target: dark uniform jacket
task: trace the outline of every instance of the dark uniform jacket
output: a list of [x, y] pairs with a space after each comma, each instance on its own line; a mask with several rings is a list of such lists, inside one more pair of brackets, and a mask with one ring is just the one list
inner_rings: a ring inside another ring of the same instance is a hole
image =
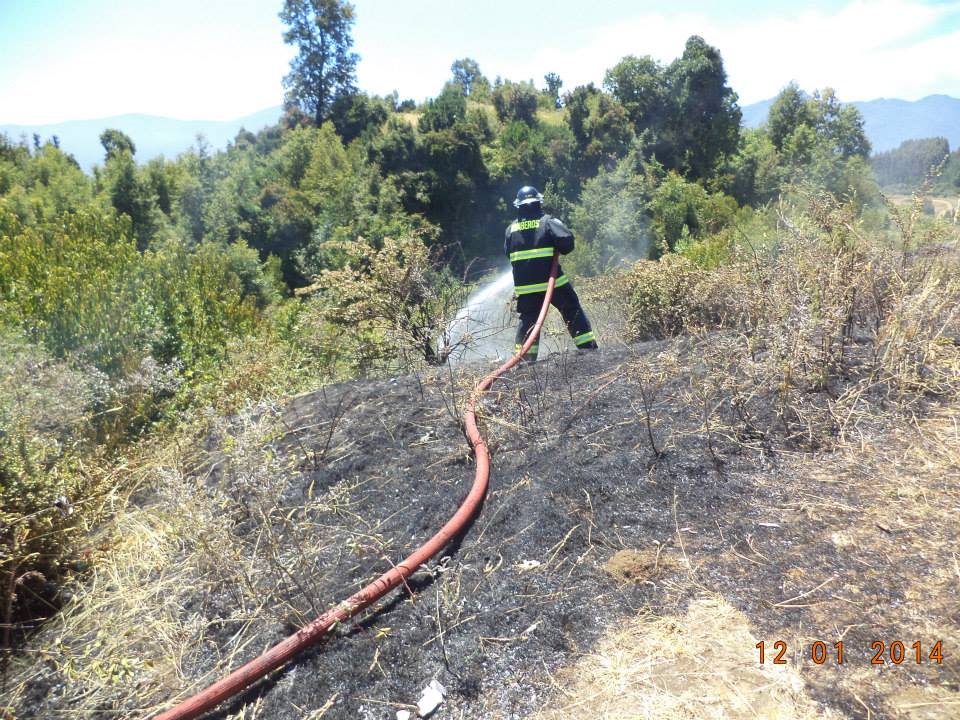
[[[516, 295], [523, 295], [546, 291], [555, 247], [562, 254], [569, 254], [574, 248], [574, 237], [570, 230], [559, 220], [549, 215], [545, 214], [538, 218], [519, 218], [507, 227], [505, 236], [504, 251], [511, 261]], [[569, 279], [558, 266], [558, 274], [555, 287], [560, 287], [569, 283]]]

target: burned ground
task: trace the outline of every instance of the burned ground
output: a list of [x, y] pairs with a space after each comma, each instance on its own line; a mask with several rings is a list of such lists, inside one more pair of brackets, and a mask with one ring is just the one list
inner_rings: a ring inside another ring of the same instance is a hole
[[[669, 350], [667, 343], [650, 343], [592, 354], [558, 354], [505, 376], [483, 400], [482, 420], [493, 454], [492, 484], [481, 513], [459, 542], [372, 609], [211, 717], [310, 718], [388, 718], [415, 704], [422, 688], [434, 677], [449, 690], [438, 718], [526, 717], [543, 710], [551, 717], [592, 717], [591, 703], [571, 698], [578, 681], [572, 666], [639, 613], [683, 621], [685, 609], [707, 597], [721, 598], [749, 621], [751, 633], [702, 638], [685, 665], [690, 676], [676, 676], [660, 690], [671, 692], [717, 670], [721, 660], [756, 669], [759, 640], [766, 643], [769, 664], [774, 642], [782, 640], [813, 707], [850, 717], [948, 717], [960, 698], [957, 518], [960, 502], [956, 408], [926, 407], [927, 418], [892, 427], [864, 423], [846, 446], [818, 452], [775, 436], [769, 417], [763, 433], [704, 426], [688, 373], [645, 375]], [[171, 547], [174, 558], [202, 557], [195, 588], [171, 593], [185, 639], [174, 670], [144, 666], [130, 672], [90, 717], [147, 717], [153, 708], [185, 696], [268, 647], [406, 556], [451, 516], [473, 479], [473, 464], [458, 424], [460, 406], [479, 368], [347, 383], [295, 398], [284, 407], [221, 425], [200, 460], [167, 489], [166, 507], [202, 504], [214, 509]], [[79, 717], [61, 671], [36, 677], [22, 686], [21, 717]], [[845, 645], [845, 664], [811, 662], [810, 645], [822, 640], [830, 653], [839, 638]], [[891, 663], [888, 649], [894, 641], [922, 644], [923, 662]], [[142, 644], [161, 648], [169, 639], [145, 623]], [[871, 665], [875, 640], [888, 647], [885, 665]], [[686, 366], [697, 363], [695, 345], [681, 347]], [[942, 665], [928, 658], [934, 642], [941, 641]], [[253, 425], [257, 443], [244, 440]]]

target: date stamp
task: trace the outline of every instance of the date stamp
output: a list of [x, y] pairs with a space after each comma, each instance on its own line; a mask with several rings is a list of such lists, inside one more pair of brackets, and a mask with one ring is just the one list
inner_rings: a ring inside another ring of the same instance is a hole
[[[932, 664], [943, 665], [942, 640], [926, 644], [919, 641], [909, 644], [899, 640], [888, 643], [878, 640], [871, 643], [868, 655], [872, 655], [870, 665]], [[847, 647], [843, 640], [832, 643], [816, 641], [804, 646], [801, 656], [810, 659], [815, 665], [833, 664], [842, 665], [848, 662]], [[777, 641], [770, 644], [761, 641], [754, 646], [759, 652], [759, 664], [787, 665], [789, 653], [788, 644], [784, 641]]]

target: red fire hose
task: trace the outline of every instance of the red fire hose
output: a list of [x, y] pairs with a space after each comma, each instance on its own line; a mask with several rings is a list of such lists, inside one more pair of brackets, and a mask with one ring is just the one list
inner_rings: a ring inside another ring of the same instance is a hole
[[400, 585], [424, 563], [446, 546], [474, 516], [485, 496], [488, 485], [490, 466], [488, 449], [476, 423], [476, 405], [480, 397], [498, 377], [516, 365], [537, 339], [549, 308], [558, 269], [558, 255], [555, 251], [543, 304], [536, 322], [519, 352], [479, 382], [468, 400], [463, 416], [466, 436], [474, 451], [476, 460], [475, 479], [467, 497], [456, 512], [438, 532], [407, 558], [372, 582], [289, 637], [199, 693], [159, 715], [154, 720], [191, 720], [238, 693], [256, 681], [284, 665], [302, 651], [319, 641], [329, 629], [364, 609]]

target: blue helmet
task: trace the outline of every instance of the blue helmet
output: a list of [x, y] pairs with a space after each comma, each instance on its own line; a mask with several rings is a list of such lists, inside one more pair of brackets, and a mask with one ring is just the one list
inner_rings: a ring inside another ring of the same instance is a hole
[[543, 196], [535, 187], [527, 185], [521, 188], [517, 193], [516, 199], [513, 204], [516, 208], [533, 203], [539, 203], [543, 200]]

